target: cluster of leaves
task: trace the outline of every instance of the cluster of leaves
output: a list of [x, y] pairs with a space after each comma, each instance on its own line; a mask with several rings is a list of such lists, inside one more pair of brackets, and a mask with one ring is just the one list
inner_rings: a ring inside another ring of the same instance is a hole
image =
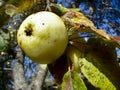
[[[58, 10], [62, 10], [60, 11], [64, 14], [62, 17], [63, 21], [64, 21], [68, 30], [69, 36], [69, 41], [68, 46], [66, 52], [67, 59], [71, 61], [68, 61], [73, 63], [69, 64], [68, 62], [68, 68], [66, 71], [66, 73], [65, 74], [63, 70], [60, 72], [63, 73], [63, 77], [62, 86], [63, 90], [82, 90], [86, 90], [86, 87], [79, 75], [79, 73], [82, 73], [88, 80], [92, 85], [103, 90], [116, 90], [120, 89], [119, 85], [120, 81], [119, 78], [120, 76], [119, 71], [120, 73], [120, 68], [117, 61], [116, 47], [120, 48], [120, 37], [115, 36], [111, 36], [102, 30], [96, 29], [96, 28], [93, 23], [82, 14], [82, 13], [70, 10], [67, 9], [61, 6], [57, 6], [59, 7]], [[63, 68], [63, 66], [62, 64], [61, 67], [59, 66], [58, 70], [54, 71], [52, 75], [57, 76], [55, 81], [59, 81], [60, 80], [59, 76], [58, 75], [58, 73], [60, 73], [59, 67], [60, 68]], [[85, 37], [82, 36], [81, 33], [86, 33], [91, 34], [92, 37]], [[53, 64], [55, 65], [53, 69], [57, 67], [59, 65]], [[88, 39], [86, 40], [85, 38], [86, 38]], [[60, 75], [62, 75], [62, 74], [59, 74]]]
[[[5, 2], [3, 2], [2, 7], [1, 5], [0, 7], [1, 7], [0, 10], [0, 24], [1, 22], [0, 27], [1, 27], [6, 24], [11, 17], [21, 12], [23, 12], [27, 10], [29, 10], [35, 6], [37, 4], [42, 3], [43, 5], [43, 7], [38, 9], [42, 9], [45, 8], [44, 5], [45, 3], [44, 2], [46, 1], [42, 0], [8, 0]], [[37, 11], [35, 8], [33, 12]], [[0, 1], [1, 2], [2, 4], [2, 1]]]

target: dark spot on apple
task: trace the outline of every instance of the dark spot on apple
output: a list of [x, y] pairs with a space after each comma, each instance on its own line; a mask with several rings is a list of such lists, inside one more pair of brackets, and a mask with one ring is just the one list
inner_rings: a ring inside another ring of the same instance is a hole
[[45, 23], [42, 23], [42, 25], [45, 25]]
[[25, 30], [26, 37], [27, 36], [31, 36], [32, 34], [32, 30], [28, 29], [29, 30]]
[[32, 29], [32, 25], [30, 24], [29, 23], [28, 27], [26, 27], [24, 31], [26, 35], [27, 36], [31, 36], [33, 31]]

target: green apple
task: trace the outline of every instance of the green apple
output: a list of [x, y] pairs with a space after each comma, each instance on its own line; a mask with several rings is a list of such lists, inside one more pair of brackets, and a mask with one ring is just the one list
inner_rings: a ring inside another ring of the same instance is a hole
[[22, 23], [19, 28], [19, 29], [17, 33], [17, 40], [19, 45], [28, 57], [32, 59], [34, 61], [41, 64], [48, 64], [53, 62], [61, 56], [64, 52], [66, 48], [68, 41], [68, 36], [66, 28], [64, 24], [64, 23], [60, 17], [55, 14], [51, 12], [46, 11], [42, 11], [31, 15], [26, 18]]

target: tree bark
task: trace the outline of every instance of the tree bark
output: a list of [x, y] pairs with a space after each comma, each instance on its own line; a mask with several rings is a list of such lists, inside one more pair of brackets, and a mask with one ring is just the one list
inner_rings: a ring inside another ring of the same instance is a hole
[[15, 90], [25, 90], [25, 89], [27, 86], [26, 79], [25, 81], [24, 75], [24, 71], [22, 61], [23, 63], [23, 56], [22, 52], [20, 48], [17, 48], [16, 52], [17, 50], [16, 57], [13, 70], [13, 75], [15, 86]]
[[43, 82], [46, 76], [48, 70], [47, 69], [47, 64], [45, 65], [40, 65], [39, 63], [38, 70], [35, 75], [32, 79], [32, 83], [28, 86], [30, 88], [27, 90], [42, 90], [42, 88]]
[[32, 81], [29, 85], [25, 79], [24, 74], [23, 61], [23, 57], [24, 57], [22, 52], [20, 48], [18, 48], [17, 51], [16, 57], [13, 70], [13, 76], [15, 85], [14, 89], [15, 87], [15, 90], [42, 90], [42, 85], [46, 75], [47, 71], [47, 64], [45, 65], [40, 65], [39, 63], [38, 69], [34, 76], [32, 77]]

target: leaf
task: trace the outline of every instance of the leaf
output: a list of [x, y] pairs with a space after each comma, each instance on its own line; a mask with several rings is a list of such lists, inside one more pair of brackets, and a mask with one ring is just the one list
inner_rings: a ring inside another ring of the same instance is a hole
[[100, 30], [95, 27], [92, 21], [91, 21], [80, 12], [72, 11], [69, 10], [67, 13], [62, 16], [62, 18], [66, 25], [69, 30], [71, 30], [76, 31], [76, 30], [80, 32], [84, 32], [91, 33], [100, 38], [102, 38], [102, 39], [113, 43], [115, 47], [119, 47], [120, 49], [120, 37], [116, 36], [111, 36], [107, 34], [104, 30]]
[[118, 36], [110, 36], [114, 43], [115, 45], [116, 43], [116, 46], [120, 48], [120, 37]]
[[38, 0], [21, 0], [20, 5], [19, 5], [17, 10], [16, 10], [15, 14], [20, 12], [25, 11], [29, 9], [36, 3], [37, 3]]
[[[2, 5], [2, 7], [0, 8], [0, 27], [2, 27], [3, 25], [7, 23], [8, 19], [10, 19], [10, 16], [12, 16], [16, 10], [18, 5], [20, 5], [20, 2], [22, 2], [20, 0], [8, 0], [6, 1], [4, 0], [5, 2], [4, 5]], [[9, 16], [9, 15], [11, 15]], [[7, 14], [6, 14], [7, 13]]]
[[52, 64], [48, 64], [49, 71], [50, 71], [55, 80], [56, 84], [60, 85], [62, 83], [62, 79], [64, 75], [68, 70], [68, 63], [67, 59], [65, 55], [63, 55], [53, 63]]
[[81, 70], [84, 75], [89, 81], [89, 82], [93, 83], [91, 84], [98, 88], [100, 88], [100, 90], [117, 90], [110, 80], [102, 73], [100, 72], [98, 68], [95, 67], [92, 63], [88, 61], [84, 58], [79, 58], [79, 63], [82, 63], [83, 65], [81, 68]]
[[73, 47], [79, 51], [78, 57], [80, 57], [81, 59], [81, 57], [86, 59], [86, 60], [90, 62], [99, 70], [100, 70], [100, 72], [104, 74], [116, 88], [118, 90], [120, 89], [119, 82], [120, 84], [120, 68], [117, 61], [117, 56], [115, 47], [113, 43], [111, 42], [109, 42], [100, 38], [91, 38], [87, 41], [89, 42], [83, 43], [74, 42], [70, 41], [73, 42], [69, 44], [71, 44], [71, 47]]
[[9, 35], [10, 34], [6, 34], [4, 33], [0, 35], [0, 51], [4, 51], [7, 50], [9, 42], [8, 43]]
[[60, 4], [55, 4], [51, 3], [50, 6], [50, 7], [52, 11], [52, 12], [56, 13], [56, 14], [61, 16], [62, 15], [66, 13], [68, 11], [70, 11], [68, 9], [64, 7]]
[[[62, 16], [63, 21], [64, 21], [67, 26], [70, 25], [71, 27], [69, 28], [73, 27], [76, 28], [74, 27], [79, 28], [84, 26], [85, 28], [85, 26], [88, 27], [95, 28], [94, 24], [91, 22], [93, 21], [91, 21], [81, 13], [79, 12], [74, 11], [70, 10]], [[68, 23], [70, 24], [67, 24]]]
[[69, 11], [64, 15], [63, 14], [62, 18], [68, 28], [72, 30], [78, 30], [79, 32], [83, 32], [92, 33], [104, 39], [109, 40], [110, 40], [109, 34], [108, 36], [104, 30], [100, 30], [96, 29], [96, 28], [93, 23], [94, 22], [90, 21], [86, 16], [84, 16], [81, 12]]
[[0, 27], [4, 26], [3, 25], [7, 23], [7, 22], [10, 18], [11, 17], [14, 15], [15, 15], [23, 11], [26, 11], [32, 8], [35, 4], [40, 3], [41, 3], [42, 0], [7, 0], [3, 6], [2, 4], [2, 7], [0, 9]]
[[[10, 2], [9, 0], [5, 6], [6, 10], [7, 8], [6, 12], [8, 13], [9, 16], [11, 11], [12, 13], [11, 17], [12, 16], [14, 16], [12, 15], [19, 13], [23, 11], [25, 11], [29, 9], [35, 4], [39, 2], [41, 0], [16, 0], [18, 1], [14, 0], [10, 0]], [[16, 6], [16, 4], [17, 4], [17, 5]]]
[[64, 75], [62, 85], [62, 90], [87, 90], [87, 89], [84, 83], [80, 77], [81, 76], [77, 73], [72, 71], [69, 71]]
[[5, 9], [5, 13], [11, 17], [13, 16], [18, 8], [15, 6], [11, 4], [6, 4]]
[[5, 46], [4, 40], [0, 35], [0, 51], [2, 51], [3, 50]]

